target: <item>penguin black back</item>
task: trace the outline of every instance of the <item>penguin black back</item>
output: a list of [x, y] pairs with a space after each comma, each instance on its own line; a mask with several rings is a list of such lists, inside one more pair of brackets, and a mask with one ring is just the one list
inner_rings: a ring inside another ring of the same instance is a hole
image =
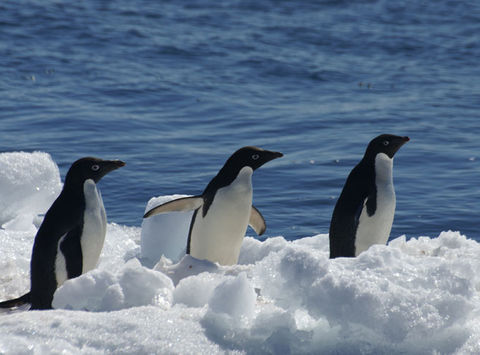
[[[47, 212], [35, 238], [32, 254], [30, 271], [31, 283], [30, 297], [31, 309], [49, 309], [57, 286], [55, 263], [58, 250], [59, 241], [64, 235], [69, 245], [78, 240], [82, 232], [82, 227], [83, 213], [85, 206], [85, 202], [83, 192], [70, 188], [64, 189], [61, 194], [54, 202]], [[68, 271], [70, 266], [71, 273], [70, 278], [81, 275], [81, 264], [77, 261], [82, 259], [82, 255], [73, 255], [71, 250], [75, 250], [74, 246], [70, 245], [67, 252], [72, 258], [72, 256], [77, 260], [76, 265], [66, 265]]]

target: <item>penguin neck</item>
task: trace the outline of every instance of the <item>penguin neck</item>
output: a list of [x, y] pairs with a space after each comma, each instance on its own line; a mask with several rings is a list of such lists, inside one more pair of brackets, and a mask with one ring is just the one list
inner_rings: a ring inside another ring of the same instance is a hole
[[85, 197], [85, 199], [87, 203], [94, 199], [98, 198], [100, 195], [99, 191], [96, 186], [95, 182], [91, 179], [86, 179], [83, 185], [83, 193]]
[[393, 158], [391, 158], [387, 155], [383, 153], [380, 153], [375, 156], [374, 164], [375, 172], [375, 180], [377, 184], [393, 184]]
[[237, 191], [244, 194], [248, 194], [252, 195], [252, 178], [253, 170], [250, 166], [246, 166], [241, 169], [234, 175], [230, 172], [227, 177], [225, 174], [221, 175], [223, 168], [217, 175], [209, 184], [203, 193], [204, 200], [203, 211], [203, 216], [205, 217], [211, 205], [216, 194], [220, 189], [228, 187], [233, 191]]
[[243, 189], [251, 193], [252, 187], [252, 181], [253, 169], [248, 166], [244, 166], [239, 172], [237, 176], [233, 181], [232, 183], [233, 187], [240, 189]]
[[251, 167], [247, 166], [240, 168], [232, 166], [228, 161], [218, 173], [210, 182], [205, 189], [203, 194], [210, 193], [215, 191], [221, 188], [232, 184], [236, 180], [241, 176], [241, 179], [245, 178], [249, 178], [251, 182], [251, 175], [253, 174], [253, 170]]

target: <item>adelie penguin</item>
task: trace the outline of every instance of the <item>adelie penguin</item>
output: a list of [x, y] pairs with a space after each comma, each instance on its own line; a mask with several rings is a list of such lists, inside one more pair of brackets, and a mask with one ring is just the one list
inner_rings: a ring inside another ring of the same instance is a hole
[[159, 213], [178, 211], [187, 211], [194, 210], [190, 225], [186, 253], [198, 259], [216, 262], [222, 265], [232, 265], [237, 263], [242, 242], [248, 225], [252, 227], [258, 235], [263, 234], [266, 228], [264, 218], [252, 204], [252, 177], [253, 171], [270, 161], [283, 156], [282, 153], [265, 150], [255, 147], [243, 147], [235, 152], [226, 162], [219, 172], [209, 183], [201, 195], [177, 199], [158, 206], [150, 210], [145, 214], [144, 219]]
[[111, 161], [88, 157], [75, 161], [67, 173], [62, 191], [47, 212], [41, 225], [35, 237], [31, 260], [30, 271], [31, 283], [30, 292], [18, 298], [0, 303], [0, 308], [8, 308], [17, 307], [30, 302], [30, 309], [51, 309], [54, 291], [67, 280], [78, 276], [96, 267], [103, 245], [106, 232], [106, 214], [100, 193], [96, 185], [103, 176], [112, 171], [125, 165], [123, 161], [115, 160]]
[[410, 139], [406, 137], [384, 134], [373, 139], [369, 144], [363, 158], [350, 173], [334, 209], [329, 231], [330, 249], [330, 258], [343, 257], [352, 257], [357, 256], [374, 244], [386, 244], [389, 237], [394, 217], [396, 202], [393, 180], [393, 160], [395, 153]]

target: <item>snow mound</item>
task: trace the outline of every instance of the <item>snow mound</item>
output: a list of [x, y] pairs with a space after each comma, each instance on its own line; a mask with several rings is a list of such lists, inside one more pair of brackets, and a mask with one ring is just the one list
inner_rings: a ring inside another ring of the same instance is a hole
[[30, 227], [37, 215], [44, 212], [48, 209], [60, 192], [62, 187], [59, 170], [49, 154], [41, 152], [25, 153], [27, 152], [10, 152], [0, 154], [0, 194], [2, 197], [0, 201], [0, 223], [4, 229], [9, 229], [24, 230]]
[[206, 316], [210, 314], [221, 315], [225, 315], [235, 320], [246, 321], [253, 318], [254, 316], [256, 300], [257, 296], [251, 283], [247, 278], [246, 273], [242, 273], [235, 277], [229, 277], [222, 281], [213, 291], [208, 303], [209, 311]]
[[176, 286], [179, 282], [179, 281], [189, 276], [196, 275], [204, 272], [215, 273], [222, 273], [225, 268], [216, 263], [213, 263], [207, 260], [200, 260], [196, 259], [189, 255], [185, 255], [176, 265], [170, 260], [164, 257], [155, 265], [154, 270], [156, 270], [164, 273], [170, 277]]
[[[154, 265], [164, 256], [175, 262], [179, 261], [185, 254], [188, 236], [190, 221], [194, 211], [190, 212], [173, 212], [160, 214], [144, 219], [142, 223], [141, 246], [141, 258], [143, 264], [150, 267]], [[170, 195], [168, 196], [161, 196], [152, 198], [148, 201], [145, 212], [157, 206], [175, 199], [190, 196], [188, 195]]]
[[161, 273], [143, 267], [137, 259], [133, 259], [126, 263], [119, 275], [114, 275], [110, 271], [98, 269], [71, 280], [67, 280], [55, 293], [53, 303], [53, 308], [92, 311], [110, 311], [140, 306], [155, 305], [165, 309], [171, 308], [173, 284], [170, 278]]
[[[136, 243], [123, 244], [124, 250], [114, 257], [121, 266], [111, 271], [103, 259], [97, 269], [65, 283], [55, 294], [54, 307], [92, 311], [72, 314], [67, 310], [31, 312], [0, 317], [0, 348], [7, 352], [22, 349], [33, 339], [34, 349], [40, 349], [43, 343], [38, 334], [46, 335], [45, 324], [51, 326], [47, 337], [56, 343], [52, 349], [70, 349], [74, 351], [123, 352], [134, 351], [180, 353], [194, 349], [210, 353], [238, 352], [243, 353], [433, 353], [479, 353], [480, 329], [477, 319], [480, 314], [480, 277], [476, 271], [480, 266], [480, 244], [454, 232], [442, 232], [438, 238], [396, 239], [387, 246], [375, 246], [356, 258], [328, 259], [328, 235], [319, 235], [290, 242], [279, 237], [263, 242], [247, 237], [241, 250], [252, 258], [251, 262], [233, 266], [222, 266], [185, 256], [178, 264], [165, 259], [153, 269], [145, 268], [135, 258], [124, 261], [138, 250]], [[139, 238], [138, 228], [109, 228], [107, 238], [113, 242], [133, 236]], [[24, 322], [24, 332], [19, 332], [18, 321]], [[60, 327], [55, 327], [51, 319], [56, 319]], [[144, 337], [140, 344], [136, 335]]]

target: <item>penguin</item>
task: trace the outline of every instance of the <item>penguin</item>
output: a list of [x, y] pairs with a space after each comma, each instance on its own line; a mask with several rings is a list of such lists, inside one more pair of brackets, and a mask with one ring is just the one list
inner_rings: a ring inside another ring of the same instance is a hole
[[363, 158], [350, 173], [334, 209], [329, 230], [330, 258], [343, 257], [353, 257], [357, 256], [374, 244], [386, 244], [389, 237], [395, 213], [396, 199], [393, 183], [393, 159], [395, 154], [410, 138], [387, 134], [383, 134], [370, 141]]
[[262, 235], [266, 229], [265, 221], [262, 215], [252, 204], [252, 175], [255, 170], [271, 160], [282, 157], [282, 153], [270, 151], [251, 146], [246, 146], [233, 153], [218, 173], [209, 183], [201, 195], [177, 199], [158, 206], [148, 211], [143, 218], [147, 218], [160, 213], [178, 211], [194, 211], [190, 224], [186, 252], [196, 259], [205, 260], [223, 265], [232, 265], [237, 263], [242, 242], [248, 225], [250, 225], [258, 235]]
[[30, 266], [30, 292], [18, 298], [0, 303], [0, 308], [7, 308], [18, 307], [29, 302], [31, 310], [51, 309], [54, 291], [68, 279], [74, 278], [95, 268], [98, 262], [103, 245], [106, 232], [106, 215], [101, 195], [96, 185], [106, 174], [125, 165], [121, 160], [103, 160], [91, 157], [85, 157], [74, 162], [67, 173], [62, 191], [46, 213], [43, 221], [35, 237]]

